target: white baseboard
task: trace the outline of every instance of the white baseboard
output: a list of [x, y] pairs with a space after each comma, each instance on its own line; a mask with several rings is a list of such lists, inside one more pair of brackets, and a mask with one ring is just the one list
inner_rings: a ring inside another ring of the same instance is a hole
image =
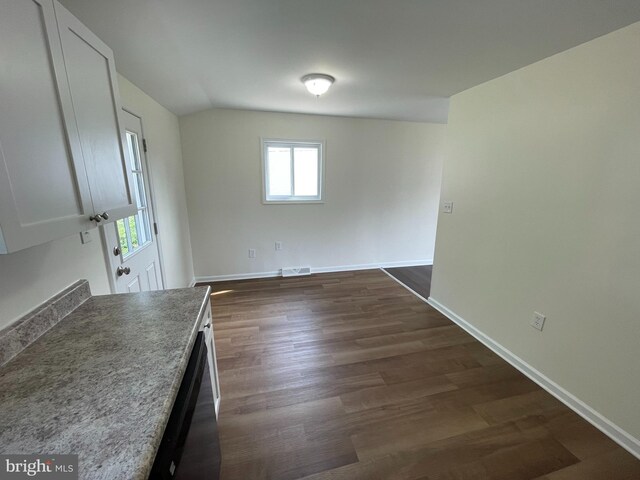
[[385, 268], [432, 265], [434, 260], [430, 260], [422, 260], [404, 261], [380, 263], [347, 265], [341, 266], [324, 267], [312, 268], [312, 273], [322, 273], [341, 272], [348, 271], [367, 270]]
[[238, 280], [268, 278], [281, 276], [279, 271], [274, 271], [272, 272], [260, 272], [252, 273], [232, 274], [224, 275], [202, 276], [196, 276], [196, 282], [216, 282]]
[[[311, 267], [311, 274], [364, 270], [410, 266], [433, 265], [433, 259], [427, 260], [420, 260], [392, 262], [368, 264], [360, 264], [324, 267]], [[279, 277], [282, 273], [279, 271], [272, 271], [222, 275], [198, 276], [194, 277], [196, 282], [215, 282], [237, 280], [266, 278]]]
[[427, 302], [517, 369], [548, 392], [600, 430], [633, 455], [640, 459], [640, 440], [636, 438], [595, 410], [578, 398], [547, 377], [503, 346], [489, 337], [445, 306], [430, 296]]
[[188, 286], [190, 288], [195, 286], [197, 282], [196, 278], [194, 276], [193, 278], [190, 282]]

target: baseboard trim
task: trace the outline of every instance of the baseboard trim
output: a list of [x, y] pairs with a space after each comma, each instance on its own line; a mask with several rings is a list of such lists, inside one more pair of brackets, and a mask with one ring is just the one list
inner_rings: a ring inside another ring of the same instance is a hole
[[418, 260], [408, 261], [390, 262], [382, 263], [360, 264], [337, 266], [312, 268], [312, 273], [326, 273], [350, 271], [365, 270], [400, 267], [417, 266], [432, 265], [434, 260], [430, 260]]
[[268, 278], [281, 276], [279, 271], [274, 271], [272, 272], [260, 272], [252, 273], [232, 274], [224, 275], [202, 276], [196, 276], [196, 283], [203, 282], [216, 282], [238, 280]]
[[197, 282], [196, 278], [194, 276], [193, 278], [190, 282], [188, 286], [190, 288], [195, 286]]
[[[324, 267], [311, 267], [311, 274], [343, 272], [348, 271], [367, 270], [385, 268], [389, 268], [411, 266], [433, 265], [433, 259], [422, 260], [404, 261], [380, 263], [347, 265]], [[280, 277], [281, 271], [272, 271], [222, 275], [196, 276], [194, 282], [216, 282], [238, 280], [267, 278]]]
[[605, 434], [634, 456], [640, 459], [640, 440], [636, 438], [598, 412], [540, 372], [497, 342], [495, 341], [431, 296], [426, 301], [433, 307], [462, 328], [502, 358], [563, 403]]

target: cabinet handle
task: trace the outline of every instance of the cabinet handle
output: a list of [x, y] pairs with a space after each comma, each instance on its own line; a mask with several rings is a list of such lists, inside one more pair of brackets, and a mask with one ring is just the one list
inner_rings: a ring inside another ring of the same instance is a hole
[[103, 219], [102, 215], [101, 214], [97, 214], [93, 216], [91, 216], [90, 215], [89, 220], [94, 221], [97, 223], [100, 223]]
[[116, 273], [118, 277], [119, 277], [123, 275], [129, 275], [131, 271], [130, 267], [124, 267], [120, 266], [116, 269]]
[[204, 325], [204, 328], [209, 328], [211, 327], [211, 323], [206, 323], [208, 324]]
[[109, 214], [106, 212], [104, 212], [100, 214], [96, 214], [93, 216], [89, 217], [90, 220], [99, 223], [103, 220], [108, 220], [109, 218]]

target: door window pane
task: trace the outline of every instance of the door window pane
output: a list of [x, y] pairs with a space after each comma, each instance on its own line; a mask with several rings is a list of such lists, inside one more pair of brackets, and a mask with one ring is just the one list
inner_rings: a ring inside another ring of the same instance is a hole
[[152, 241], [151, 232], [151, 224], [147, 207], [147, 203], [142, 166], [140, 158], [138, 135], [134, 132], [126, 131], [127, 145], [130, 154], [134, 193], [138, 210], [136, 214], [116, 222], [116, 226], [121, 250], [123, 257], [130, 255], [139, 249]]
[[128, 147], [130, 155], [131, 163], [131, 170], [140, 172], [142, 171], [140, 158], [140, 154], [138, 144], [138, 137], [136, 133], [127, 131], [126, 134]]

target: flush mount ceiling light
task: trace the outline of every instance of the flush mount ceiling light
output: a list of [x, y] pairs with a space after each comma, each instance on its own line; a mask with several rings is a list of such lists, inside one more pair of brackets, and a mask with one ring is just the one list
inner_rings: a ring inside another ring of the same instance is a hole
[[306, 87], [309, 92], [317, 97], [327, 92], [330, 87], [334, 82], [335, 78], [329, 75], [323, 74], [308, 74], [303, 77], [302, 80]]

